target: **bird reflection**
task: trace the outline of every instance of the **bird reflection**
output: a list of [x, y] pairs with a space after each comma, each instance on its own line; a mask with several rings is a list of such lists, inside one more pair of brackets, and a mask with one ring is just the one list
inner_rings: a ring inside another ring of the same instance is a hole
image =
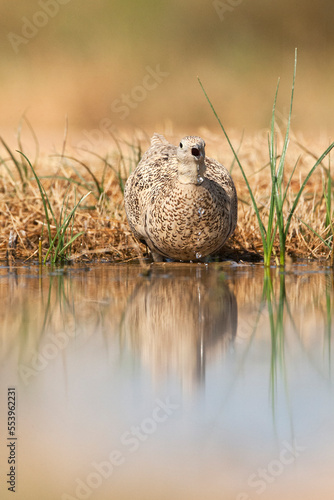
[[155, 264], [149, 277], [139, 283], [130, 297], [125, 312], [122, 328], [122, 336], [130, 347], [157, 378], [176, 372], [182, 377], [183, 382], [204, 381], [206, 361], [213, 359], [229, 346], [235, 337], [237, 329], [237, 302], [234, 294], [229, 288], [228, 284], [217, 271], [203, 264], [189, 265], [174, 264]]

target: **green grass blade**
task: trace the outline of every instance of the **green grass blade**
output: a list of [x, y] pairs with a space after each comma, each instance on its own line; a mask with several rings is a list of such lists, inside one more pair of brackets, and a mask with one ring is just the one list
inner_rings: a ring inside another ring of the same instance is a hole
[[[81, 180], [81, 184], [73, 179], [68, 178], [64, 178], [70, 182], [76, 183], [80, 185], [92, 193], [94, 197], [98, 200], [101, 194], [101, 190], [100, 183], [87, 165], [79, 160], [73, 157], [56, 154], [53, 155], [49, 155], [52, 157], [62, 157], [60, 158], [78, 162], [81, 165], [88, 171], [92, 178], [92, 182], [87, 181], [79, 171], [72, 164], [68, 165], [73, 171], [77, 177]], [[94, 192], [94, 184], [98, 193]]]
[[[244, 131], [243, 129], [242, 134], [239, 145], [236, 151], [236, 152], [238, 155], [241, 148], [243, 142], [244, 136]], [[230, 167], [229, 172], [231, 175], [236, 159], [235, 161], [235, 157], [234, 156]]]
[[266, 252], [264, 248], [264, 262], [265, 266], [269, 266], [271, 261], [271, 257], [273, 249], [274, 241], [277, 229], [277, 221], [274, 226], [275, 204], [275, 186], [277, 181], [276, 178], [276, 170], [277, 154], [275, 136], [275, 115], [276, 105], [279, 87], [279, 81], [278, 79], [274, 100], [272, 111], [271, 120], [271, 125], [270, 134], [268, 138], [269, 158], [270, 173], [271, 177], [272, 186], [270, 196], [269, 207], [269, 211], [266, 235], [267, 241]]
[[[48, 249], [45, 257], [43, 263], [45, 264], [50, 254], [55, 248], [55, 243], [59, 235], [60, 229], [61, 228], [57, 228], [57, 230], [56, 234], [53, 238], [49, 244], [49, 249]], [[54, 263], [56, 259], [55, 260], [55, 256], [52, 260], [52, 263]]]
[[51, 206], [44, 188], [41, 183], [30, 161], [26, 155], [20, 151], [16, 151], [20, 154], [25, 158], [29, 165], [32, 171], [37, 183], [40, 192], [44, 210], [45, 216], [47, 221], [47, 225], [49, 238], [49, 243], [53, 242], [52, 241], [51, 228], [51, 223], [49, 215], [48, 207], [49, 207], [55, 223], [57, 226], [56, 222]]
[[326, 210], [326, 227], [330, 225], [332, 230], [332, 186], [331, 171], [330, 154], [329, 156], [329, 166], [327, 176], [327, 189], [328, 190], [324, 189], [324, 194]]
[[84, 234], [84, 231], [81, 231], [72, 237], [63, 247], [59, 252], [58, 255], [62, 255], [67, 248], [79, 237]]
[[8, 166], [6, 162], [7, 160], [0, 157], [0, 167], [2, 164], [5, 168], [8, 174], [12, 180], [14, 185], [15, 186], [16, 186], [15, 179], [13, 174], [11, 170]]
[[[41, 196], [47, 223], [49, 239], [49, 248], [44, 259], [44, 264], [45, 264], [51, 252], [54, 251], [54, 255], [51, 260], [54, 264], [64, 251], [79, 235], [74, 235], [68, 243], [64, 244], [64, 237], [65, 237], [67, 228], [77, 208], [92, 192], [89, 192], [82, 196], [67, 216], [63, 216], [67, 209], [68, 203], [68, 198], [65, 197], [61, 209], [59, 223], [57, 222], [48, 197], [45, 190], [40, 181], [29, 159], [22, 152], [18, 151], [26, 160], [32, 171], [37, 183]], [[56, 228], [56, 234], [52, 239], [51, 228], [51, 222], [49, 214], [50, 209]], [[54, 245], [57, 241], [57, 246]]]
[[235, 158], [240, 169], [244, 179], [252, 201], [253, 207], [255, 211], [258, 222], [259, 227], [264, 251], [266, 254], [267, 248], [266, 231], [259, 212], [252, 190], [250, 186], [246, 175], [236, 152], [233, 147], [228, 135], [217, 114], [214, 107], [209, 98], [204, 88], [200, 79], [198, 77], [198, 81], [207, 100], [225, 136]]
[[[6, 143], [2, 137], [0, 137], [0, 140], [4, 147], [8, 153], [14, 164], [19, 174], [20, 179], [23, 187], [25, 187], [26, 183], [22, 171], [22, 167], [18, 161], [16, 159], [9, 147]], [[24, 154], [23, 156], [26, 158]]]
[[91, 187], [86, 183], [84, 184], [79, 181], [69, 178], [71, 177], [61, 176], [57, 176], [47, 175], [45, 176], [40, 176], [39, 179], [49, 179], [66, 181], [71, 184], [74, 184], [78, 186], [86, 189]]
[[[67, 195], [69, 190], [69, 186], [68, 186], [65, 192], [61, 208], [59, 218], [58, 227], [61, 227], [62, 225], [62, 220], [63, 212], [66, 212], [68, 205], [68, 199]], [[65, 205], [66, 202], [66, 207]]]
[[282, 181], [283, 177], [285, 160], [287, 150], [289, 142], [289, 138], [291, 122], [293, 104], [294, 94], [295, 83], [297, 63], [297, 49], [295, 49], [295, 53], [294, 68], [292, 86], [290, 104], [288, 119], [286, 132], [283, 147], [282, 154], [280, 159], [278, 168], [277, 173], [277, 177], [279, 186], [281, 186]]
[[296, 161], [290, 176], [288, 180], [288, 182], [284, 192], [283, 199], [283, 204], [284, 204], [292, 179], [297, 166], [301, 157], [302, 156], [299, 156]]
[[271, 257], [273, 250], [275, 237], [276, 235], [278, 222], [276, 221], [275, 225], [270, 238], [268, 236], [267, 241], [267, 255], [264, 256], [264, 262], [265, 266], [269, 266], [271, 262]]
[[103, 192], [103, 189], [102, 189], [98, 180], [95, 175], [89, 167], [82, 161], [74, 157], [67, 156], [63, 156], [63, 158], [74, 161], [80, 164], [80, 165], [86, 169], [86, 170], [90, 175], [93, 181], [96, 186], [97, 191], [99, 195]]
[[[36, 165], [38, 160], [39, 154], [39, 142], [36, 134], [30, 122], [26, 116], [24, 113], [20, 121], [18, 129], [17, 137], [19, 149], [20, 151], [24, 152], [23, 144], [22, 144], [21, 140], [22, 122], [24, 121], [28, 128], [30, 132], [34, 142], [35, 146], [35, 154], [34, 165]], [[25, 173], [26, 177], [28, 174], [28, 170], [27, 166], [24, 165]]]
[[277, 156], [275, 140], [275, 119], [276, 105], [279, 87], [280, 79], [278, 79], [278, 83], [277, 83], [273, 106], [272, 110], [271, 123], [270, 135], [269, 148], [269, 153], [270, 161], [271, 173], [272, 179], [276, 174], [276, 166]]
[[54, 257], [54, 262], [56, 262], [58, 257], [59, 249], [61, 249], [64, 245], [65, 231], [64, 233], [62, 229], [63, 227], [63, 214], [66, 213], [68, 206], [68, 198], [67, 194], [69, 190], [70, 186], [68, 186], [66, 192], [65, 192], [62, 204], [59, 216], [59, 219], [57, 227], [57, 233], [55, 238], [58, 238], [58, 241], [57, 246], [55, 250]]
[[[80, 199], [72, 209], [68, 216], [64, 220], [61, 226], [58, 226], [56, 236], [54, 237], [53, 244], [58, 239], [58, 243], [55, 249], [54, 262], [56, 262], [61, 252], [62, 254], [62, 248], [64, 244], [64, 239], [66, 231], [77, 208], [92, 192], [88, 192], [80, 198]], [[45, 257], [44, 262], [46, 262], [51, 250], [51, 245]]]
[[[316, 160], [318, 159], [318, 156], [310, 150], [304, 146], [304, 145], [297, 141], [294, 142], [299, 146], [297, 147], [299, 147], [310, 156]], [[328, 168], [324, 165], [322, 165], [322, 167], [328, 174]]]
[[[119, 186], [123, 194], [124, 194], [125, 183], [122, 176], [120, 168], [116, 169], [108, 160], [109, 159], [105, 158], [97, 153], [83, 148], [79, 148], [88, 153], [103, 161], [105, 165], [105, 167], [109, 167], [113, 172], [116, 176], [119, 184]], [[120, 158], [124, 158], [119, 144], [117, 140], [113, 137], [115, 143], [120, 155]], [[102, 188], [104, 184], [104, 174], [105, 170], [104, 169], [101, 184]], [[103, 189], [102, 193], [105, 190]]]
[[[74, 234], [74, 218], [73, 216], [72, 221], [71, 228], [70, 237], [69, 239], [73, 238]], [[77, 192], [75, 188], [75, 196], [74, 201], [76, 205], [77, 197]], [[70, 245], [69, 248], [69, 256], [71, 255], [72, 247], [72, 245]]]
[[332, 247], [330, 243], [325, 240], [307, 223], [301, 219], [297, 217], [297, 219], [301, 222], [315, 235], [319, 238], [321, 242], [327, 246], [327, 247], [331, 249]]

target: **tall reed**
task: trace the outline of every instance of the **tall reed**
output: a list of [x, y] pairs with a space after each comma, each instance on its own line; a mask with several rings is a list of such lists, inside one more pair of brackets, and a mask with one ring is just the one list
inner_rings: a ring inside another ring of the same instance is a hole
[[284, 210], [287, 203], [287, 196], [291, 183], [292, 178], [298, 163], [298, 159], [295, 164], [291, 174], [285, 186], [284, 181], [284, 174], [286, 162], [286, 157], [289, 141], [289, 137], [293, 103], [297, 62], [297, 48], [295, 52], [293, 78], [289, 112], [282, 150], [279, 155], [277, 151], [278, 147], [275, 131], [276, 105], [279, 87], [279, 79], [275, 94], [271, 117], [271, 125], [268, 139], [270, 172], [271, 190], [270, 197], [268, 221], [266, 227], [263, 221], [253, 193], [237, 152], [233, 146], [223, 125], [199, 78], [198, 81], [209, 104], [225, 136], [244, 179], [250, 195], [253, 207], [255, 211], [261, 236], [264, 258], [264, 265], [269, 266], [272, 262], [272, 257], [275, 238], [278, 231], [279, 239], [279, 266], [285, 266], [286, 242], [291, 222], [295, 214], [296, 208], [306, 185], [311, 176], [317, 167], [329, 153], [334, 146], [333, 142], [316, 161], [309, 172], [294, 198], [291, 208]]

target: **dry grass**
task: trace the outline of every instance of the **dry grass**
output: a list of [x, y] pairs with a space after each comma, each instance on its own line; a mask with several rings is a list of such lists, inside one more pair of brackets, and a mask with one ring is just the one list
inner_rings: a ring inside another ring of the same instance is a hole
[[[123, 201], [122, 184], [126, 179], [129, 171], [133, 169], [141, 153], [148, 145], [147, 135], [137, 132], [130, 138], [125, 134], [116, 142], [106, 144], [104, 152], [84, 152], [77, 150], [72, 151], [64, 144], [59, 155], [41, 156], [36, 159], [29, 156], [48, 196], [57, 218], [60, 214], [64, 200], [68, 198], [68, 212], [72, 209], [81, 196], [91, 190], [92, 193], [76, 211], [72, 233], [85, 232], [73, 244], [69, 258], [73, 261], [85, 260], [89, 261], [104, 260], [114, 262], [141, 257], [147, 250], [135, 241], [127, 225]], [[2, 147], [0, 177], [0, 260], [11, 262], [15, 259], [34, 261], [38, 260], [39, 241], [42, 240], [42, 253], [44, 257], [49, 247], [44, 210], [38, 186], [29, 168], [23, 183], [8, 152]], [[328, 165], [327, 159], [326, 164], [320, 166], [311, 178], [301, 199], [286, 242], [287, 254], [293, 257], [314, 258], [329, 258], [330, 249], [300, 221], [303, 220], [325, 239], [328, 230], [325, 226], [326, 209], [323, 191], [323, 183]], [[239, 155], [264, 218], [268, 209], [270, 194], [270, 175], [268, 163], [268, 131], [261, 131], [243, 138]], [[238, 259], [262, 254], [262, 244], [254, 210], [251, 205], [248, 192], [236, 163], [231, 170], [237, 187], [239, 202], [239, 214], [237, 231], [226, 247], [226, 255]], [[301, 157], [290, 188], [291, 200], [314, 162], [313, 154], [318, 158], [330, 143], [325, 136], [312, 140], [292, 134], [288, 151], [286, 175], [288, 177], [298, 157]], [[202, 129], [193, 132], [206, 139], [208, 156], [216, 158], [229, 168], [233, 162], [232, 154], [220, 133]], [[176, 144], [187, 131], [176, 134], [169, 130], [168, 138]], [[231, 137], [234, 146], [240, 144], [242, 133], [232, 132]], [[14, 152], [17, 161], [22, 161], [19, 154]]]

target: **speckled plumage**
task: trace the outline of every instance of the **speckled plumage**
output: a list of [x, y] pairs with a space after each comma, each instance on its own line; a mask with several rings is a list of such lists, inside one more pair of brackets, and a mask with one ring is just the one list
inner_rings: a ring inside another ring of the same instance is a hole
[[138, 165], [127, 181], [125, 189], [125, 208], [130, 227], [136, 237], [147, 244], [151, 250], [154, 260], [168, 258], [185, 261], [200, 259], [218, 251], [235, 229], [237, 221], [237, 196], [233, 181], [228, 171], [215, 160], [205, 157], [205, 144], [202, 138], [194, 136], [183, 137], [178, 148], [170, 143], [161, 135], [154, 134], [151, 140], [151, 147], [146, 151]]

